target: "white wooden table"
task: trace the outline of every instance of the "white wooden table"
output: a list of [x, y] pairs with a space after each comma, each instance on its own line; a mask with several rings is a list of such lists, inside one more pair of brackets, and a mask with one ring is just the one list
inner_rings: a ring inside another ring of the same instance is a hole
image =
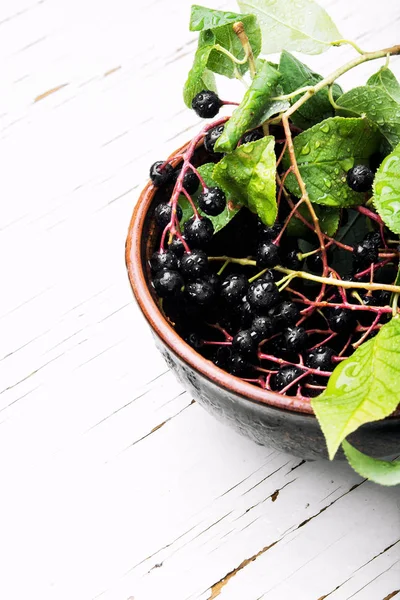
[[[199, 119], [183, 105], [180, 92], [195, 51], [195, 36], [187, 31], [190, 0], [136, 2], [132, 0], [0, 0], [0, 200], [1, 204], [0, 315], [0, 600], [209, 600], [217, 598], [229, 600], [385, 600], [400, 595], [400, 488], [383, 489], [359, 479], [345, 464], [305, 461], [253, 444], [214, 420], [181, 389], [154, 348], [151, 336], [132, 298], [124, 267], [124, 243], [131, 212], [151, 163], [166, 156], [199, 129]], [[396, 0], [324, 0], [344, 35], [373, 50], [400, 41], [400, 6]], [[341, 48], [307, 61], [326, 74], [353, 54], [351, 48]], [[343, 78], [343, 85], [363, 80], [379, 66], [369, 65]], [[238, 95], [237, 85], [223, 85], [224, 97]], [[235, 3], [216, 0], [214, 7], [235, 10]], [[400, 76], [400, 63], [393, 60], [393, 69]]]

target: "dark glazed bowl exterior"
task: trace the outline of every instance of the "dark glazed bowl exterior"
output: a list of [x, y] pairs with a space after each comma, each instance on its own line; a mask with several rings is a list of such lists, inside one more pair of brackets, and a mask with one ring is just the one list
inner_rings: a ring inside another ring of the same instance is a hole
[[[131, 219], [126, 245], [126, 261], [130, 283], [136, 300], [151, 328], [158, 348], [180, 382], [201, 405], [218, 418], [259, 444], [273, 447], [306, 459], [327, 458], [326, 446], [323, 435], [309, 403], [295, 398], [264, 390], [231, 375], [215, 366], [212, 362], [204, 358], [182, 340], [163, 316], [151, 287], [148, 261], [154, 250], [157, 236], [152, 217], [157, 204], [165, 199], [165, 193], [148, 183], [142, 192]], [[388, 457], [399, 451], [400, 427], [400, 415], [396, 412], [396, 416], [364, 426], [349, 438], [358, 449], [373, 456]], [[204, 152], [201, 146], [196, 153], [196, 160], [200, 165], [205, 159]], [[184, 150], [180, 149], [170, 157], [176, 165], [180, 160], [173, 157]]]

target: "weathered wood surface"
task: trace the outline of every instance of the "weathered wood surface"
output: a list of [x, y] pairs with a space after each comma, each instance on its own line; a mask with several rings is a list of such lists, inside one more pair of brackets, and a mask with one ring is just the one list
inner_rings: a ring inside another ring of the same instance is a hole
[[[198, 118], [182, 104], [181, 89], [195, 49], [195, 36], [187, 31], [189, 0], [154, 0], [140, 5], [128, 0], [2, 0], [0, 7], [0, 109], [1, 197], [0, 396], [0, 598], [7, 600], [128, 600], [237, 600], [348, 600], [385, 600], [400, 595], [400, 490], [383, 489], [360, 480], [345, 464], [310, 463], [252, 444], [209, 417], [178, 385], [153, 347], [151, 336], [132, 299], [125, 272], [123, 252], [129, 217], [150, 164], [184, 143], [199, 126]], [[329, 0], [324, 1], [344, 35], [371, 49], [399, 42], [400, 6], [395, 1]], [[308, 62], [326, 73], [352, 55], [352, 49], [339, 48]], [[377, 67], [373, 64], [343, 78], [343, 84], [361, 80]], [[224, 85], [225, 96], [237, 94], [235, 85]], [[215, 2], [215, 7], [235, 9], [235, 3]], [[394, 70], [400, 75], [400, 63], [393, 60]]]

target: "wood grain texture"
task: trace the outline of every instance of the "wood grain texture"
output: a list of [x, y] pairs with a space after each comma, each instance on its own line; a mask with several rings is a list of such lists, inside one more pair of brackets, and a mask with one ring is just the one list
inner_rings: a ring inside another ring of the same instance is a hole
[[[344, 464], [310, 463], [252, 444], [212, 419], [177, 384], [153, 346], [151, 335], [133, 302], [123, 261], [125, 237], [132, 208], [151, 164], [184, 143], [199, 128], [199, 120], [183, 105], [181, 90], [193, 56], [196, 37], [187, 31], [189, 0], [154, 0], [139, 6], [129, 0], [2, 0], [0, 7], [0, 154], [1, 160], [0, 295], [0, 565], [0, 597], [9, 600], [32, 598], [43, 600], [211, 600], [323, 600], [384, 600], [400, 594], [400, 499], [398, 489], [383, 489], [362, 481]], [[372, 49], [398, 42], [400, 9], [394, 1], [324, 0], [344, 36], [356, 39], [365, 48]], [[350, 48], [340, 48], [307, 61], [324, 73], [353, 54]], [[343, 77], [344, 87], [361, 81], [376, 68], [371, 64]], [[221, 86], [225, 97], [237, 98], [242, 91], [229, 81]], [[235, 3], [217, 1], [214, 7], [235, 9]], [[400, 63], [393, 60], [393, 69], [400, 76]]]

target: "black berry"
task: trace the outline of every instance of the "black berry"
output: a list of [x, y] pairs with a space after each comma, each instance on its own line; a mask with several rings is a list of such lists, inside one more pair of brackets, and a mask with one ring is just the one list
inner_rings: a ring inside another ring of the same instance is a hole
[[282, 259], [283, 265], [293, 270], [298, 270], [301, 268], [302, 262], [299, 258], [298, 256], [299, 252], [299, 248], [293, 248], [295, 249], [288, 250], [284, 255]]
[[283, 224], [279, 222], [275, 222], [271, 227], [266, 226], [263, 222], [259, 220], [257, 225], [258, 235], [260, 241], [272, 241], [276, 239], [282, 229]]
[[260, 139], [264, 136], [263, 132], [261, 128], [257, 128], [252, 130], [245, 133], [241, 139], [241, 144], [243, 144], [259, 140]]
[[175, 254], [178, 258], [182, 257], [185, 251], [185, 248], [182, 241], [178, 237], [174, 238], [170, 245], [169, 243], [168, 249]]
[[262, 280], [257, 280], [250, 284], [247, 295], [248, 303], [257, 311], [263, 311], [267, 310], [279, 301], [280, 295], [277, 286], [273, 282]]
[[270, 318], [265, 316], [257, 316], [252, 322], [250, 330], [253, 336], [257, 342], [261, 342], [263, 340], [267, 339], [272, 332], [273, 328], [272, 322]]
[[255, 353], [257, 348], [257, 344], [255, 339], [252, 335], [250, 330], [243, 330], [238, 332], [234, 337], [232, 341], [232, 348], [234, 353], [240, 354], [244, 356], [250, 356]]
[[333, 307], [335, 308], [330, 309], [327, 315], [329, 325], [332, 331], [339, 333], [343, 331], [349, 333], [354, 329], [355, 325], [355, 321], [353, 313], [351, 310], [338, 307]]
[[267, 267], [273, 267], [277, 265], [280, 261], [279, 252], [279, 248], [273, 242], [269, 241], [265, 241], [258, 245], [256, 259], [257, 267], [261, 269]]
[[362, 266], [367, 266], [377, 261], [378, 257], [378, 248], [368, 244], [361, 243], [355, 246], [353, 251], [353, 255], [357, 265]]
[[275, 329], [282, 326], [289, 326], [295, 324], [299, 318], [300, 314], [297, 305], [293, 302], [285, 300], [280, 304], [269, 311], [269, 315], [274, 325]]
[[184, 253], [181, 259], [180, 270], [181, 273], [185, 279], [194, 279], [203, 278], [207, 274], [209, 266], [207, 256], [205, 252], [198, 249], [196, 249], [189, 253]]
[[222, 105], [221, 101], [216, 93], [210, 90], [203, 90], [194, 97], [192, 101], [192, 107], [198, 116], [202, 118], [212, 118], [217, 115]]
[[162, 270], [155, 275], [153, 279], [153, 285], [156, 292], [158, 296], [162, 298], [177, 295], [183, 286], [184, 282], [182, 277], [177, 271], [167, 270]]
[[230, 373], [236, 376], [243, 376], [248, 373], [249, 368], [249, 364], [246, 359], [240, 354], [233, 354], [230, 359], [228, 368], [229, 368]]
[[183, 339], [193, 348], [198, 351], [202, 348], [203, 344], [203, 341], [198, 333], [194, 332], [190, 332], [183, 335]]
[[[274, 391], [279, 391], [285, 388], [296, 380], [303, 372], [301, 369], [295, 366], [288, 365], [280, 368], [278, 372], [271, 377], [271, 386]], [[296, 392], [296, 386], [294, 386], [285, 392], [289, 395], [294, 395]]]
[[238, 311], [241, 325], [246, 328], [249, 327], [254, 317], [254, 313], [253, 309], [251, 305], [248, 301], [246, 295], [240, 305], [239, 304]]
[[347, 173], [347, 183], [350, 188], [357, 192], [366, 192], [370, 190], [374, 179], [374, 174], [372, 170], [368, 167], [364, 165], [357, 165], [350, 169]]
[[152, 182], [155, 186], [159, 187], [166, 184], [172, 180], [174, 176], [174, 169], [170, 164], [163, 161], [156, 161], [150, 168], [150, 178]]
[[221, 280], [217, 273], [212, 273], [204, 277], [213, 288], [215, 292], [219, 292], [221, 284]]
[[307, 344], [308, 339], [308, 335], [303, 327], [288, 327], [283, 333], [283, 342], [285, 350], [288, 351], [298, 352], [303, 350]]
[[322, 346], [308, 352], [305, 361], [306, 366], [311, 367], [309, 368], [325, 371], [332, 371], [332, 359], [335, 354], [331, 347], [326, 346]]
[[211, 240], [214, 232], [214, 228], [211, 220], [206, 217], [200, 218], [194, 216], [184, 224], [184, 233], [189, 245], [195, 248], [205, 248]]
[[212, 216], [216, 216], [222, 213], [226, 206], [226, 198], [225, 194], [221, 188], [217, 187], [210, 187], [201, 192], [198, 197], [198, 204], [201, 210], [206, 214]]
[[[156, 222], [161, 228], [165, 228], [169, 223], [171, 219], [172, 213], [172, 206], [168, 203], [160, 203], [156, 208], [154, 213], [154, 217]], [[178, 220], [180, 221], [183, 215], [181, 207], [180, 208], [179, 203], [176, 208], [176, 212]]]
[[248, 281], [246, 277], [242, 274], [233, 274], [226, 277], [223, 281], [221, 285], [220, 295], [223, 300], [229, 304], [233, 305], [238, 304], [242, 299], [246, 293], [248, 288]]
[[213, 361], [215, 365], [222, 369], [227, 369], [232, 355], [232, 350], [230, 346], [221, 346], [216, 350]]
[[172, 270], [177, 270], [179, 267], [179, 261], [177, 257], [174, 253], [169, 250], [165, 251], [160, 251], [154, 252], [150, 260], [150, 265], [152, 272], [156, 273], [161, 270], [165, 269]]
[[[197, 190], [199, 186], [199, 180], [196, 174], [189, 168], [185, 173], [182, 184], [185, 189], [190, 195], [194, 194]], [[176, 181], [181, 173], [181, 168], [175, 172], [174, 180]]]
[[224, 129], [224, 125], [218, 125], [208, 130], [204, 138], [204, 147], [207, 152], [212, 155], [218, 155], [221, 153], [215, 153], [214, 150], [215, 143], [222, 134]]
[[200, 306], [209, 306], [213, 301], [215, 297], [215, 291], [208, 281], [199, 279], [188, 283], [185, 288], [185, 294], [188, 300], [193, 303]]

